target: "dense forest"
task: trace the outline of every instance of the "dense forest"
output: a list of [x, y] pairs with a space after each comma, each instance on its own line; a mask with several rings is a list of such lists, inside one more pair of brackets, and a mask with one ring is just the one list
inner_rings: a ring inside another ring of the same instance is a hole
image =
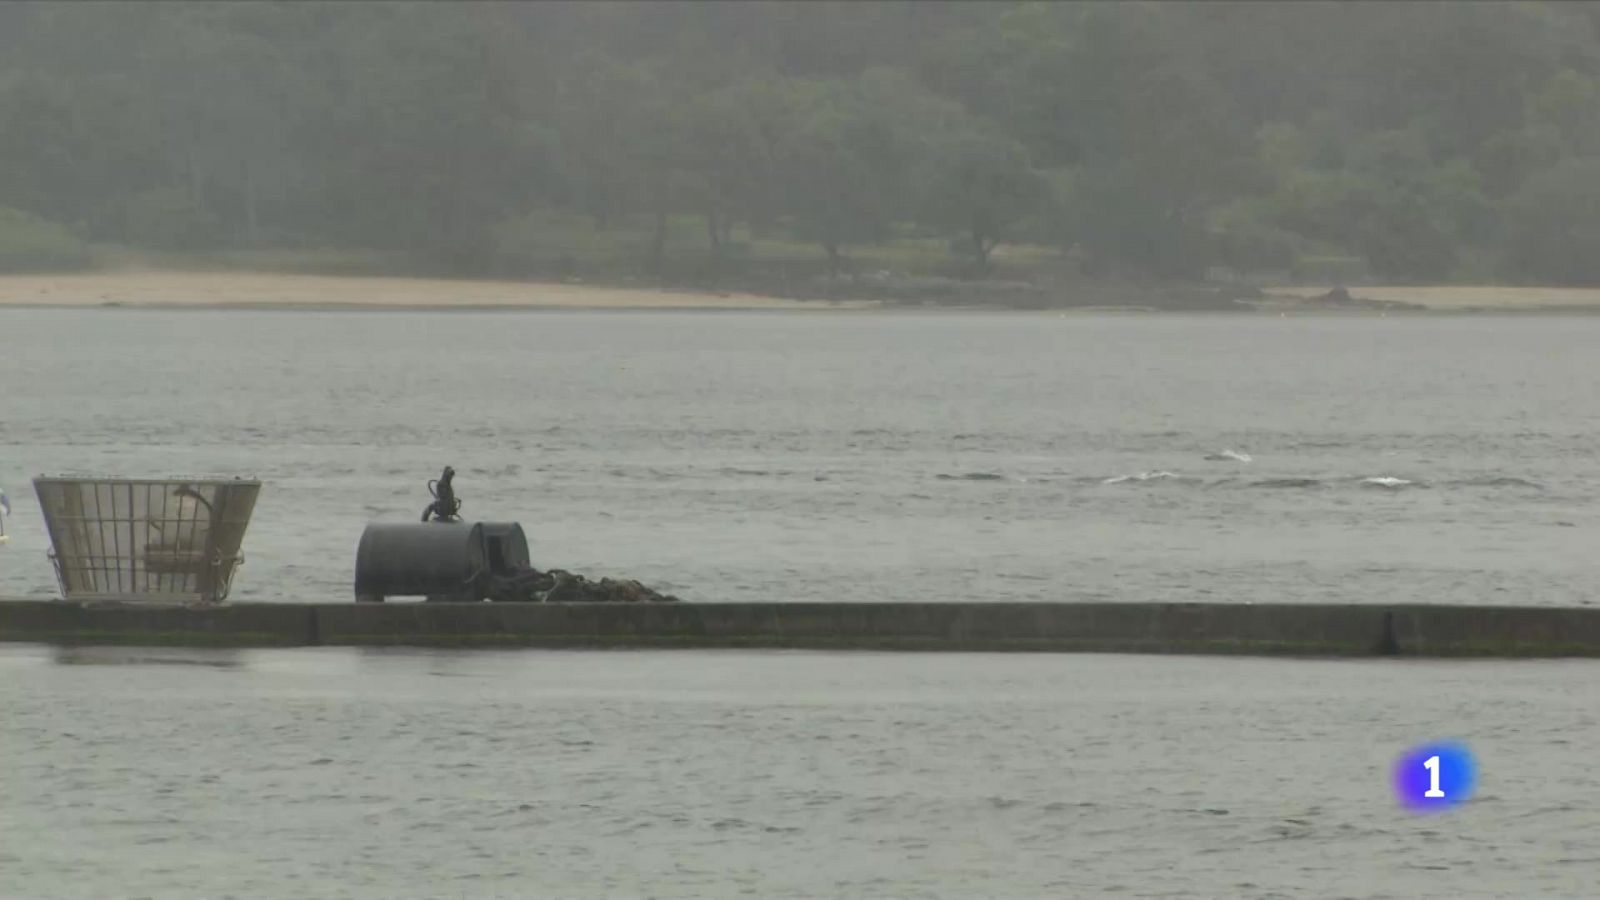
[[1600, 6], [1574, 3], [938, 3], [934, 2], [170, 3], [0, 4], [0, 269], [89, 266], [97, 247], [179, 255], [250, 251], [388, 260], [409, 270], [478, 275], [721, 273], [770, 261], [821, 273], [897, 263], [977, 277], [1032, 259], [1091, 276], [1192, 279], [1221, 272], [1284, 279], [1600, 283]]

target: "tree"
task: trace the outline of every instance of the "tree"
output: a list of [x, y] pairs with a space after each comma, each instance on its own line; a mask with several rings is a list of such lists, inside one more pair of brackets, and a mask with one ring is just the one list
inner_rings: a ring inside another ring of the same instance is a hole
[[661, 82], [652, 72], [595, 55], [579, 57], [569, 73], [555, 84], [560, 153], [573, 199], [593, 220], [596, 228], [605, 230], [618, 215], [647, 204], [642, 199], [648, 188], [640, 157], [660, 148], [647, 145], [672, 143], [664, 130]]
[[376, 18], [359, 6], [336, 6], [338, 17], [320, 38], [335, 52], [321, 59], [330, 68], [322, 77], [332, 96], [317, 104], [297, 133], [298, 147], [315, 172], [305, 191], [317, 230], [348, 243], [404, 252], [431, 266], [457, 272], [482, 271], [490, 251], [489, 227], [531, 199], [525, 169], [527, 129], [520, 127], [508, 59], [492, 40], [494, 7], [419, 5], [386, 6]]
[[792, 139], [784, 152], [783, 166], [786, 207], [792, 213], [796, 234], [821, 246], [828, 256], [830, 273], [836, 279], [842, 262], [842, 250], [847, 245], [880, 241], [886, 234], [899, 198], [904, 171], [904, 151], [880, 111], [870, 109], [854, 85], [836, 82], [801, 82], [794, 87], [797, 122]]
[[1511, 271], [1522, 278], [1542, 283], [1600, 285], [1600, 158], [1567, 159], [1529, 179], [1506, 204], [1506, 259]]
[[739, 212], [756, 206], [753, 198], [763, 181], [765, 159], [769, 153], [745, 96], [735, 87], [697, 97], [682, 110], [682, 168], [694, 176], [699, 209], [703, 213], [714, 266], [719, 264], [723, 245]]
[[569, 212], [617, 234], [653, 217], [654, 235], [625, 245], [662, 272], [673, 217], [700, 217], [713, 260], [725, 253], [735, 222], [817, 243], [837, 273], [847, 250], [912, 224], [954, 235], [976, 272], [987, 269], [994, 244], [1026, 235], [1081, 249], [1107, 272], [1189, 278], [1213, 263], [1280, 268], [1297, 253], [1361, 255], [1388, 278], [1453, 278], [1469, 262], [1505, 257], [1507, 275], [1552, 278], [1578, 267], [1561, 239], [1540, 250], [1533, 236], [1580, 215], [1560, 203], [1544, 214], [1527, 205], [1600, 151], [1600, 13], [1583, 4], [1525, 3], [944, 3], [483, 3], [83, 3], [0, 3], [0, 204], [66, 227], [75, 238], [195, 252], [217, 247], [323, 247], [384, 250], [430, 268], [472, 275], [495, 267], [491, 238], [510, 220], [568, 224]]
[[1046, 207], [1050, 188], [1045, 179], [1031, 169], [1022, 146], [972, 127], [941, 138], [931, 150], [924, 177], [923, 217], [930, 222], [964, 235], [963, 248], [971, 256], [975, 270], [985, 274], [991, 270], [990, 257], [995, 247], [1012, 233], [1018, 223]]

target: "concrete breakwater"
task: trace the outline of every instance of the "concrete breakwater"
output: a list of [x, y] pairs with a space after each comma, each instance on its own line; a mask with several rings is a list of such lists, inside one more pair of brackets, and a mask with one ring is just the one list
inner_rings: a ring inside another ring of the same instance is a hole
[[701, 603], [645, 604], [558, 603], [228, 604], [206, 607], [19, 601], [0, 601], [0, 640], [46, 643], [272, 647], [329, 646], [713, 648], [738, 647], [952, 651], [1104, 652], [1330, 656], [1372, 656], [1600, 657], [1600, 608], [1513, 607], [1420, 605], [1061, 603]]

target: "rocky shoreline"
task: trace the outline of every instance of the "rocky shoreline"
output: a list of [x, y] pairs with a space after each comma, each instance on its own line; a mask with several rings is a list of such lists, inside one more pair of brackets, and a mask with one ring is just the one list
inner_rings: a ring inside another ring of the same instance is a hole
[[[811, 303], [870, 303], [882, 308], [948, 308], [1034, 310], [1062, 310], [1106, 308], [1164, 311], [1252, 311], [1248, 302], [1262, 298], [1262, 292], [1255, 287], [1194, 282], [1042, 277], [1029, 279], [998, 276], [984, 278], [920, 275], [884, 270], [841, 274], [838, 278], [821, 275], [797, 279], [744, 273], [713, 282], [736, 292]], [[679, 284], [680, 289], [719, 290], [708, 282]]]

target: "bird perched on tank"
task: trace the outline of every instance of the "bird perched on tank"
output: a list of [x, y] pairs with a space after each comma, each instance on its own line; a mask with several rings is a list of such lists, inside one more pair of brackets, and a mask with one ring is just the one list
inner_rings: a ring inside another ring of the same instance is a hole
[[461, 504], [454, 494], [452, 483], [455, 472], [453, 468], [447, 465], [443, 470], [440, 478], [428, 481], [428, 488], [434, 499], [424, 510], [421, 521], [426, 523], [432, 518], [440, 522], [459, 522], [458, 514]]

